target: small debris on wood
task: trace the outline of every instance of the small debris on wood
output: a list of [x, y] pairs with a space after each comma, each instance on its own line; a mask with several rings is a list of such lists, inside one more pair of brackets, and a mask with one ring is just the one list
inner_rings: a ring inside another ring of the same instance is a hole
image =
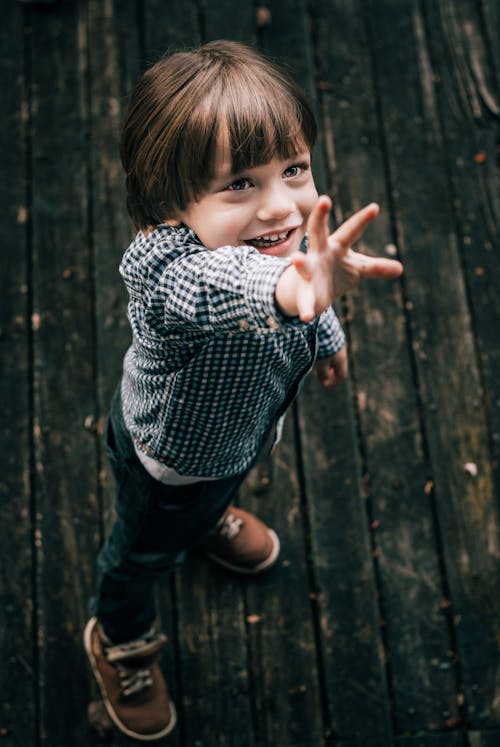
[[17, 224], [19, 225], [23, 225], [27, 222], [28, 216], [28, 211], [26, 207], [24, 206], [20, 206], [18, 207], [17, 216]]
[[389, 256], [397, 256], [398, 252], [397, 247], [392, 243], [386, 244], [385, 251]]
[[251, 615], [247, 615], [246, 620], [249, 624], [256, 624], [262, 621], [262, 616], [257, 614], [249, 614]]
[[476, 464], [472, 462], [466, 462], [463, 467], [465, 472], [468, 474], [472, 477], [476, 477], [478, 473], [478, 469]]
[[257, 28], [263, 28], [271, 24], [272, 16], [270, 9], [264, 6], [259, 6], [256, 10], [256, 18]]
[[41, 318], [39, 313], [35, 311], [32, 315], [31, 320], [32, 330], [34, 331], [38, 331], [40, 327], [40, 320]]
[[424, 488], [424, 492], [426, 495], [430, 495], [432, 492], [434, 485], [433, 480], [428, 480], [425, 484]]
[[476, 163], [481, 164], [485, 162], [487, 159], [486, 153], [483, 151], [479, 151], [481, 152], [476, 153], [474, 157], [475, 164]]
[[84, 428], [89, 431], [95, 431], [96, 429], [96, 424], [95, 417], [92, 415], [87, 415], [84, 421]]
[[485, 275], [485, 271], [483, 267], [479, 266], [474, 269], [474, 273], [476, 277], [482, 277]]

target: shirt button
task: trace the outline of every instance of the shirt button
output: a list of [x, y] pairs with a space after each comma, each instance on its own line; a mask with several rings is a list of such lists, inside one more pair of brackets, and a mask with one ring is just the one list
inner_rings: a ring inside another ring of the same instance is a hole
[[269, 316], [266, 321], [270, 329], [275, 330], [279, 329], [279, 325], [277, 321], [271, 316]]
[[240, 319], [239, 322], [239, 326], [241, 330], [246, 330], [250, 328], [250, 324], [244, 319]]

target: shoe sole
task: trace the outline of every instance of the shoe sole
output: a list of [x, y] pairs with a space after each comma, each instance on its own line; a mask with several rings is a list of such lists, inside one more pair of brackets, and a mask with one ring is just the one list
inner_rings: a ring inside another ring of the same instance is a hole
[[85, 628], [83, 639], [85, 649], [94, 675], [98, 684], [103, 702], [107, 712], [114, 725], [124, 734], [138, 741], [154, 741], [169, 734], [175, 726], [177, 721], [176, 709], [173, 703], [170, 704], [170, 718], [166, 727], [162, 730], [154, 734], [146, 735], [134, 732], [126, 727], [120, 720], [107, 696], [105, 688], [99, 671], [96, 665], [95, 658], [92, 649], [92, 633], [94, 628], [97, 623], [97, 619], [93, 617], [88, 622]]
[[247, 575], [259, 575], [272, 567], [277, 561], [280, 551], [280, 542], [278, 536], [272, 529], [268, 529], [268, 532], [272, 539], [273, 543], [273, 550], [267, 558], [259, 564], [251, 568], [236, 565], [214, 554], [207, 552], [205, 554], [211, 561], [225, 568], [237, 573]]

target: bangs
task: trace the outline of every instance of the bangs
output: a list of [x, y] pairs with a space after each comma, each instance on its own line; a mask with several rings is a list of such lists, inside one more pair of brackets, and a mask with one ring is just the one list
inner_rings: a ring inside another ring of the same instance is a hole
[[247, 169], [263, 165], [275, 158], [286, 160], [305, 150], [312, 150], [316, 137], [316, 129], [314, 118], [309, 116], [308, 110], [299, 106], [297, 101], [285, 93], [272, 99], [262, 91], [260, 96], [254, 96], [258, 92], [248, 90], [239, 94], [239, 100], [235, 106], [228, 107], [224, 116], [233, 173], [238, 173]]
[[233, 70], [226, 80], [223, 74], [217, 80], [192, 114], [185, 130], [185, 142], [190, 144], [189, 151], [181, 157], [189, 173], [185, 173], [182, 182], [188, 190], [182, 201], [186, 203], [201, 196], [215, 176], [217, 160], [221, 147], [226, 150], [233, 174], [240, 174], [248, 169], [267, 164], [275, 158], [287, 160], [306, 150], [312, 151], [317, 135], [317, 128], [314, 116], [302, 92], [290, 81], [285, 78], [276, 80], [274, 75], [272, 82], [252, 79], [243, 69], [240, 76], [235, 76]]

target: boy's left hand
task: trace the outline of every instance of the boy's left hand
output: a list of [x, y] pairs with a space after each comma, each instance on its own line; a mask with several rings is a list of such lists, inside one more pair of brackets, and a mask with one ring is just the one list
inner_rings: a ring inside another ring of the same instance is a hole
[[322, 386], [327, 389], [333, 388], [339, 384], [347, 377], [348, 371], [348, 361], [346, 344], [335, 354], [327, 358], [321, 359], [316, 362], [315, 367], [319, 380]]

